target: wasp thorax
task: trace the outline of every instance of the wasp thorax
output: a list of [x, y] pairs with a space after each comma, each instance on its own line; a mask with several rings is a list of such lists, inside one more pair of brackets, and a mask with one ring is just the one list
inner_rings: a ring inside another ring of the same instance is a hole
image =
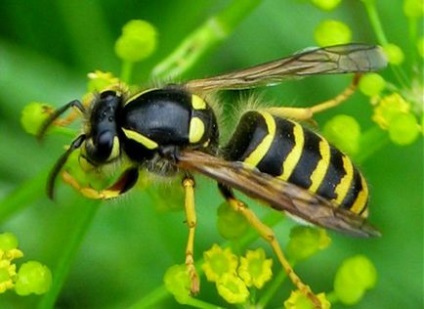
[[[169, 86], [164, 88], [148, 90], [132, 97], [126, 103], [120, 116], [123, 122], [120, 127], [125, 137], [123, 144], [124, 150], [130, 159], [136, 162], [143, 163], [147, 160], [152, 160], [156, 154], [163, 155], [163, 149], [171, 146], [175, 149], [201, 149], [206, 152], [213, 148], [218, 141], [218, 128], [213, 111], [203, 99], [190, 93], [182, 87]], [[158, 166], [156, 163], [148, 166]]]

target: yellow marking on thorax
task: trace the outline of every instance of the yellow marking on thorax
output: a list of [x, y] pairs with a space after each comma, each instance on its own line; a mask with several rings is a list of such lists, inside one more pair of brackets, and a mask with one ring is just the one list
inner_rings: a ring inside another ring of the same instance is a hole
[[263, 139], [253, 152], [243, 161], [252, 166], [257, 166], [262, 159], [268, 152], [275, 136], [276, 130], [276, 125], [275, 121], [273, 117], [270, 113], [264, 112], [257, 112], [261, 114], [265, 121], [267, 127], [268, 133]]
[[158, 148], [158, 144], [154, 141], [143, 135], [137, 132], [130, 130], [127, 129], [123, 129], [124, 133], [126, 136], [126, 137], [139, 143], [146, 147], [147, 149], [151, 149], [152, 150]]
[[355, 201], [350, 209], [354, 213], [358, 214], [362, 212], [361, 216], [366, 217], [368, 216], [368, 212], [366, 211], [367, 210], [363, 211], [367, 206], [368, 196], [368, 187], [366, 182], [362, 175], [360, 175], [361, 181], [362, 189], [359, 193]]
[[282, 175], [277, 177], [286, 181], [290, 176], [297, 165], [299, 161], [303, 151], [304, 143], [304, 135], [302, 126], [297, 123], [293, 122], [294, 126], [293, 125], [294, 144], [293, 148], [287, 156], [283, 163], [282, 169], [283, 171]]
[[204, 136], [205, 130], [205, 126], [203, 122], [200, 118], [196, 117], [192, 117], [190, 121], [189, 134], [189, 142], [193, 144], [199, 142], [202, 138]]
[[133, 94], [133, 95], [126, 100], [125, 105], [129, 103], [130, 103], [135, 100], [139, 97], [149, 92], [160, 89], [158, 88], [149, 88], [151, 89], [147, 89], [142, 91], [138, 93]]
[[354, 169], [351, 161], [344, 155], [342, 155], [343, 164], [344, 170], [346, 173], [342, 178], [337, 186], [336, 185], [335, 192], [337, 197], [334, 200], [339, 206], [343, 201], [347, 194], [351, 186], [354, 174]]
[[198, 96], [193, 94], [191, 97], [191, 101], [192, 107], [196, 110], [202, 110], [207, 108], [207, 104], [206, 103], [202, 98]]
[[324, 139], [320, 139], [322, 140], [319, 143], [319, 150], [321, 157], [315, 169], [311, 175], [310, 177], [311, 183], [311, 187], [310, 185], [309, 189], [311, 192], [316, 192], [321, 184], [327, 172], [330, 160], [330, 146], [328, 142]]

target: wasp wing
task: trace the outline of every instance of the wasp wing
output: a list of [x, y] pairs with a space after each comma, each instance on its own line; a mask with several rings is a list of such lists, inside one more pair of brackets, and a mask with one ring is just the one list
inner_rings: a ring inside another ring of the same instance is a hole
[[185, 150], [181, 152], [178, 157], [178, 166], [183, 169], [196, 171], [230, 187], [238, 190], [255, 199], [261, 200], [265, 202], [275, 209], [281, 211], [285, 211], [293, 215], [316, 225], [346, 233], [354, 236], [367, 237], [380, 235], [380, 233], [366, 221], [366, 219], [344, 209], [339, 208], [329, 201], [293, 184], [281, 180], [264, 173], [245, 167], [241, 162], [229, 162], [221, 159], [201, 152]]
[[353, 44], [338, 45], [327, 47], [303, 50], [289, 57], [269, 62], [248, 68], [225, 74], [209, 78], [193, 80], [186, 83], [185, 86], [193, 91], [219, 90], [226, 89], [244, 89], [277, 84], [287, 79], [297, 78], [309, 75], [324, 74], [332, 74], [375, 71], [385, 67], [387, 63], [386, 59], [380, 47], [371, 45], [351, 43]]

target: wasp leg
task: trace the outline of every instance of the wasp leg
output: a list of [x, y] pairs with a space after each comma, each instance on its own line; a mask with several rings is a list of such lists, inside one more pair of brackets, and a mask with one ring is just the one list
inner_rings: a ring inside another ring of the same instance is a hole
[[66, 117], [55, 119], [54, 124], [54, 125], [59, 126], [67, 126], [70, 124], [83, 114], [85, 114], [87, 109], [89, 109], [89, 105], [91, 104], [91, 100], [86, 99], [86, 100], [81, 101], [77, 100], [72, 101], [68, 104], [72, 107], [71, 111]]
[[286, 258], [282, 250], [272, 229], [259, 220], [253, 211], [248, 208], [246, 204], [236, 198], [232, 190], [228, 187], [220, 183], [218, 186], [225, 199], [234, 210], [242, 214], [253, 228], [259, 233], [259, 235], [269, 243], [286, 273], [298, 290], [310, 299], [314, 304], [316, 308], [321, 308], [321, 304], [316, 295], [312, 291], [309, 286], [302, 282], [302, 281], [296, 273]]
[[84, 187], [80, 185], [76, 179], [72, 175], [65, 171], [62, 174], [62, 178], [65, 182], [78, 191], [84, 196], [91, 199], [109, 199], [117, 197], [131, 189], [136, 183], [138, 178], [138, 168], [130, 168], [123, 173], [116, 182], [107, 188], [102, 190], [97, 190], [89, 186]]
[[81, 116], [81, 112], [80, 109], [76, 108], [75, 108], [71, 110], [71, 112], [66, 117], [57, 119], [54, 121], [54, 125], [59, 126], [65, 127], [72, 123], [76, 119], [80, 116]]
[[[85, 108], [82, 103], [78, 100], [74, 100], [59, 108], [57, 109], [52, 111], [48, 118], [41, 126], [38, 132], [37, 133], [37, 137], [40, 141], [43, 138], [47, 130], [50, 126], [50, 125], [54, 123], [56, 125], [60, 126], [64, 126], [68, 124], [74, 120], [77, 116], [77, 111], [80, 113], [84, 114], [85, 112]], [[71, 117], [70, 118], [71, 121], [64, 120], [65, 118], [63, 120], [59, 118], [62, 114], [66, 112], [69, 108], [73, 108], [73, 113], [76, 115]]]
[[192, 294], [197, 294], [200, 289], [199, 277], [195, 268], [193, 255], [194, 249], [194, 242], [195, 230], [197, 222], [195, 209], [194, 190], [195, 183], [194, 179], [190, 176], [186, 176], [182, 182], [185, 192], [185, 202], [186, 222], [188, 226], [189, 230], [188, 238], [185, 255], [186, 255], [185, 262], [191, 283], [190, 289]]
[[339, 94], [335, 97], [329, 100], [320, 103], [308, 108], [284, 107], [272, 107], [264, 109], [272, 114], [283, 118], [287, 118], [296, 120], [300, 121], [309, 120], [313, 118], [314, 114], [321, 112], [339, 105], [348, 99], [355, 91], [358, 86], [359, 81], [361, 76], [358, 72], [354, 77], [351, 83]]

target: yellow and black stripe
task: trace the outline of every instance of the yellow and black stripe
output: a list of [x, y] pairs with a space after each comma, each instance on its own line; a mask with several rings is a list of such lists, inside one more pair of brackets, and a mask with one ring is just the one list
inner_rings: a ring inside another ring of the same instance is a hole
[[262, 172], [291, 183], [308, 190], [332, 202], [339, 207], [349, 210], [356, 214], [363, 216], [367, 216], [368, 188], [363, 177], [348, 157], [327, 142], [323, 137], [293, 121], [281, 118], [264, 111], [249, 111], [243, 115], [232, 137], [224, 149], [224, 159], [231, 161], [241, 161], [249, 166], [254, 167]]

